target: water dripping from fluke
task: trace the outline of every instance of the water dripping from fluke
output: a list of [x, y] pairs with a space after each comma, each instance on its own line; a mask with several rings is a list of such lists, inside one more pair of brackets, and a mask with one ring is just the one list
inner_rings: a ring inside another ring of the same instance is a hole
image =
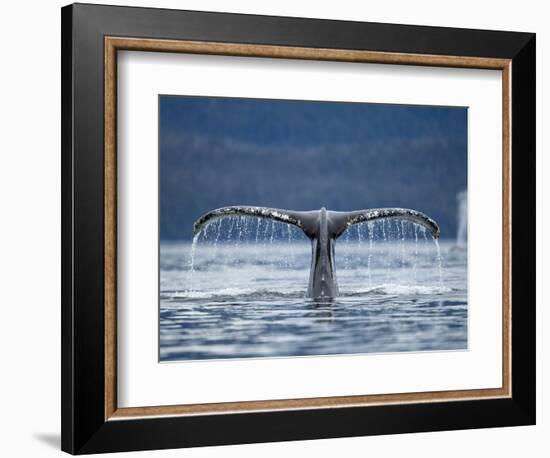
[[369, 243], [369, 251], [367, 261], [367, 270], [368, 274], [369, 286], [372, 286], [372, 280], [371, 263], [373, 247], [373, 240], [374, 234], [373, 223], [368, 222], [370, 223], [367, 223], [367, 227]]
[[414, 238], [415, 242], [413, 266], [413, 277], [415, 284], [416, 282], [417, 276], [417, 272], [418, 252], [418, 227], [415, 223], [414, 226]]
[[190, 287], [189, 289], [191, 292], [194, 291], [194, 281], [195, 259], [195, 254], [196, 248], [200, 234], [200, 232], [196, 234], [195, 234], [193, 238], [190, 254], [189, 265], [189, 273], [190, 279], [189, 283]]
[[443, 286], [442, 272], [443, 268], [442, 263], [443, 265], [441, 250], [440, 245], [438, 239], [434, 239], [434, 241], [436, 248], [437, 252], [436, 261], [438, 270], [438, 274], [439, 286]]

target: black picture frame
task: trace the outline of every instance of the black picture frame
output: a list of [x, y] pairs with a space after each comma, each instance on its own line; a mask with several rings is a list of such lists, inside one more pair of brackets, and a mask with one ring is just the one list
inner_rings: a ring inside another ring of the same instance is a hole
[[[535, 424], [535, 267], [535, 40], [535, 34], [526, 33], [278, 17], [80, 4], [62, 7], [62, 251], [62, 450], [76, 454], [356, 436]], [[522, 210], [512, 212], [512, 349], [511, 353], [512, 393], [510, 398], [378, 405], [370, 406], [107, 420], [105, 416], [104, 227], [104, 40], [106, 36], [354, 50], [448, 56], [460, 56], [511, 59], [511, 141], [512, 167], [511, 206]]]

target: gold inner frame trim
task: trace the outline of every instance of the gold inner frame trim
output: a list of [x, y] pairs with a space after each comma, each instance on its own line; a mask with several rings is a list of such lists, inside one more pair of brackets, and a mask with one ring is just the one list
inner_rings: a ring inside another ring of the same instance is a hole
[[[135, 419], [146, 417], [242, 413], [264, 411], [351, 407], [393, 404], [470, 400], [511, 397], [511, 346], [512, 342], [511, 327], [511, 121], [511, 59], [396, 53], [355, 50], [312, 48], [265, 45], [112, 37], [104, 38], [104, 136], [104, 204], [105, 226], [104, 232], [105, 252], [104, 280], [105, 298], [105, 352], [104, 409], [106, 421]], [[119, 408], [117, 402], [117, 315], [116, 311], [117, 283], [117, 143], [117, 50], [272, 58], [406, 65], [486, 69], [500, 70], [502, 74], [502, 224], [503, 231], [502, 264], [503, 285], [502, 294], [502, 387], [498, 388], [383, 394], [233, 402]]]

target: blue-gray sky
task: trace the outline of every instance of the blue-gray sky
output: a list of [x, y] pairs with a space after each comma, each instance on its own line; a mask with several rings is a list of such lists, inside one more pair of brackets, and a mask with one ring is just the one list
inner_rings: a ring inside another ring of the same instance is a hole
[[159, 96], [160, 212], [160, 239], [189, 239], [192, 235], [192, 222], [202, 214], [214, 208], [231, 205], [258, 205], [300, 210], [317, 209], [322, 206], [334, 210], [348, 210], [377, 207], [396, 206], [413, 208], [427, 213], [440, 223], [443, 238], [454, 238], [456, 233], [457, 192], [467, 188], [467, 109], [460, 107], [441, 107], [374, 104], [177, 96]]

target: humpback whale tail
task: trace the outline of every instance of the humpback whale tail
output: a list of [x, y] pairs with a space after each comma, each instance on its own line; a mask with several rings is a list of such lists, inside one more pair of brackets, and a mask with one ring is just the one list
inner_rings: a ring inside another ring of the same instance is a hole
[[221, 208], [208, 212], [195, 221], [193, 228], [195, 236], [204, 227], [214, 220], [227, 216], [251, 216], [270, 219], [299, 227], [312, 242], [312, 257], [308, 292], [308, 296], [314, 299], [335, 298], [338, 294], [334, 257], [336, 239], [342, 235], [346, 229], [355, 224], [382, 219], [404, 219], [423, 226], [429, 230], [434, 238], [439, 238], [440, 230], [436, 222], [425, 214], [415, 210], [400, 208], [383, 208], [341, 212], [342, 211], [327, 211], [324, 207], [319, 210], [311, 211], [295, 211], [264, 207], [244, 206], [232, 206]]

